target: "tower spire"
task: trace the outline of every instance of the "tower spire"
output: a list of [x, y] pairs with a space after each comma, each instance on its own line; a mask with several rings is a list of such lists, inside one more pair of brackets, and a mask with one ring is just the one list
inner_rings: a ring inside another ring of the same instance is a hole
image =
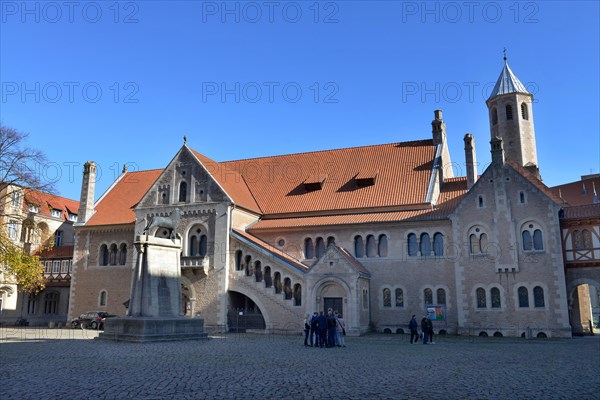
[[506, 51], [507, 51], [506, 47], [504, 47], [503, 54], [504, 54], [503, 59], [504, 59], [504, 63], [507, 64], [507, 60]]

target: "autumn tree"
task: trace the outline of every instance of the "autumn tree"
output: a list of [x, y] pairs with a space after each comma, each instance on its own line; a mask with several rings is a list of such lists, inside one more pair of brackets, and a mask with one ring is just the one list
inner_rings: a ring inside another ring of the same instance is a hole
[[0, 273], [5, 281], [11, 280], [18, 285], [20, 290], [30, 293], [35, 293], [44, 289], [44, 271], [38, 257], [25, 248], [24, 243], [11, 236], [9, 229], [14, 229], [14, 225], [9, 227], [11, 221], [23, 222], [23, 208], [13, 206], [16, 197], [23, 196], [26, 191], [39, 191], [53, 194], [54, 187], [52, 182], [45, 181], [39, 172], [41, 168], [47, 161], [45, 155], [39, 150], [31, 148], [26, 145], [27, 134], [18, 131], [12, 128], [0, 124]]

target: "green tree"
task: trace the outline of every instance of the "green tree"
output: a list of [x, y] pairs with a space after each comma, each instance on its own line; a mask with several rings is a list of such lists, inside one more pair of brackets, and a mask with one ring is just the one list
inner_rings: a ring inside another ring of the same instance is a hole
[[21, 194], [28, 190], [35, 190], [49, 193], [53, 193], [54, 187], [52, 182], [45, 182], [39, 172], [41, 168], [47, 161], [43, 152], [26, 146], [25, 142], [28, 135], [0, 124], [0, 268], [5, 280], [11, 280], [18, 284], [19, 289], [28, 293], [36, 293], [44, 289], [44, 269], [37, 256], [33, 255], [25, 248], [23, 243], [10, 237], [8, 227], [10, 221], [22, 222], [23, 218], [22, 210], [7, 206], [16, 191]]

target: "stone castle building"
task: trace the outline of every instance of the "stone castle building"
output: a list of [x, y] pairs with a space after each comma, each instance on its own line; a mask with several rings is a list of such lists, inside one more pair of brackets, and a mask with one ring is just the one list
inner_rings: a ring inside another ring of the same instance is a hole
[[[95, 164], [89, 161], [85, 167], [75, 243], [69, 317], [97, 308], [124, 316], [129, 297], [135, 235], [142, 233], [148, 217], [182, 214], [176, 234], [182, 239], [181, 267], [184, 315], [204, 318], [207, 329], [261, 329], [299, 332], [305, 314], [332, 308], [343, 313], [349, 334], [359, 335], [368, 331], [403, 332], [412, 314], [432, 314], [436, 332], [514, 336], [570, 336], [575, 318], [580, 331], [598, 313], [600, 228], [598, 204], [589, 204], [586, 212], [575, 210], [560, 190], [552, 190], [541, 183], [533, 118], [533, 99], [506, 63], [487, 103], [489, 109], [492, 163], [478, 176], [474, 136], [464, 136], [467, 175], [454, 178], [442, 112], [435, 110], [431, 137], [422, 140], [222, 162], [216, 162], [184, 144], [165, 168], [125, 173], [94, 203]], [[582, 222], [588, 234], [574, 243], [571, 237]], [[158, 227], [149, 233], [170, 238], [170, 229]], [[600, 184], [596, 176], [587, 185]]]

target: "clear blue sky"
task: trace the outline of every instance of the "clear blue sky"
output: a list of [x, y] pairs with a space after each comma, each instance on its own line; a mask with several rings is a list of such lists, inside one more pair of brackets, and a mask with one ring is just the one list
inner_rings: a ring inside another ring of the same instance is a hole
[[484, 102], [503, 65], [502, 50], [507, 47], [508, 61], [515, 74], [535, 94], [534, 115], [539, 166], [545, 183], [551, 186], [580, 179], [580, 175], [600, 172], [599, 81], [599, 3], [595, 1], [461, 2], [288, 1], [268, 2], [133, 1], [129, 2], [19, 2], [0, 1], [0, 122], [29, 134], [29, 145], [44, 150], [51, 164], [41, 169], [47, 179], [56, 180], [59, 195], [79, 200], [82, 165], [87, 160], [95, 160], [102, 172], [97, 184], [96, 198], [110, 185], [126, 162], [130, 170], [164, 168], [182, 145], [184, 133], [192, 148], [218, 161], [289, 153], [430, 138], [433, 110], [442, 108], [447, 126], [451, 157], [457, 164], [464, 164], [463, 136], [468, 132], [475, 135], [478, 159], [483, 165], [490, 161], [488, 112]]

